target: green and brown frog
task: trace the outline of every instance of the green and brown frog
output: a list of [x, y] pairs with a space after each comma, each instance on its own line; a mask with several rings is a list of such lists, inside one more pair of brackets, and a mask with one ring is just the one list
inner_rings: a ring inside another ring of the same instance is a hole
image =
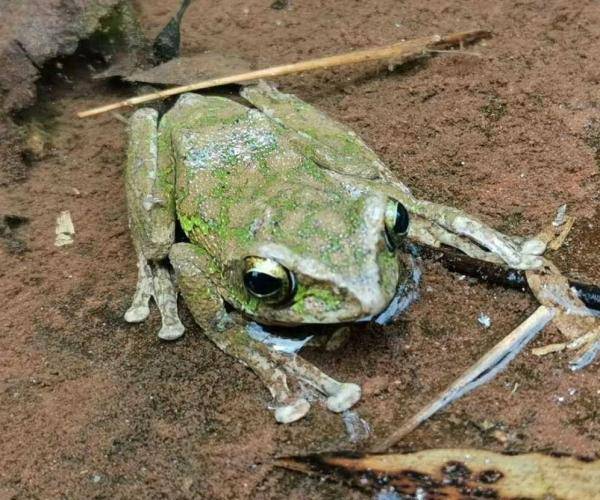
[[[275, 401], [275, 416], [278, 422], [293, 422], [309, 411], [308, 400], [289, 388], [288, 376], [309, 385], [325, 396], [328, 410], [341, 413], [360, 400], [360, 386], [334, 380], [297, 355], [285, 353], [257, 339], [253, 332], [261, 325], [293, 326], [391, 319], [407, 289], [413, 263], [402, 250], [405, 238], [432, 245], [450, 245], [476, 258], [505, 263], [520, 270], [540, 267], [545, 246], [541, 240], [505, 236], [458, 209], [416, 199], [354, 132], [294, 96], [281, 93], [263, 82], [240, 92], [245, 104], [221, 97], [186, 94], [160, 119], [153, 109], [138, 109], [131, 118], [126, 183], [130, 225], [138, 258], [139, 277], [136, 292], [125, 319], [130, 322], [141, 322], [149, 315], [149, 299], [153, 297], [163, 317], [159, 337], [166, 340], [178, 339], [185, 331], [177, 313], [177, 289], [181, 292], [196, 322], [216, 345], [252, 369], [269, 389]], [[182, 228], [189, 242], [175, 242], [177, 222]]]

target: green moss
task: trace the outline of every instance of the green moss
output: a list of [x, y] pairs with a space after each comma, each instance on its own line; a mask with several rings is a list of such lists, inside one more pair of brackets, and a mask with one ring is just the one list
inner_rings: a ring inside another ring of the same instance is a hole
[[507, 103], [498, 96], [490, 96], [486, 104], [480, 108], [485, 117], [493, 121], [497, 121], [501, 118], [507, 114], [508, 108]]
[[382, 288], [386, 291], [395, 291], [398, 281], [396, 270], [397, 266], [397, 258], [395, 254], [387, 250], [379, 253], [377, 257], [378, 266], [380, 271], [380, 277]]
[[104, 54], [113, 54], [119, 52], [127, 52], [131, 53], [144, 48], [146, 42], [135, 12], [130, 1], [124, 0], [109, 10], [100, 2], [92, 2], [85, 8], [81, 22], [81, 28], [84, 34], [92, 33], [84, 42], [85, 46], [92, 50]]
[[338, 309], [342, 301], [331, 289], [316, 286], [308, 287], [300, 284], [296, 293], [292, 307], [295, 312], [302, 315], [307, 312], [306, 306], [306, 302], [309, 298], [318, 301], [322, 304], [325, 311], [333, 311]]

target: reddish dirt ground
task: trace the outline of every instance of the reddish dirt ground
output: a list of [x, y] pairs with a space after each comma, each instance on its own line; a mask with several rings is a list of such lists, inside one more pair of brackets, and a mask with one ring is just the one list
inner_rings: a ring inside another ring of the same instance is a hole
[[[125, 140], [124, 125], [110, 116], [79, 120], [72, 113], [128, 95], [128, 89], [87, 79], [84, 60], [78, 69], [70, 68], [69, 81], [53, 78], [40, 87], [41, 103], [32, 113], [51, 117], [49, 152], [32, 166], [26, 180], [0, 187], [0, 214], [18, 214], [30, 220], [13, 231], [27, 248], [21, 254], [1, 239], [0, 296], [4, 305], [0, 313], [0, 498], [130, 498], [134, 497], [297, 498], [362, 497], [364, 493], [273, 468], [274, 456], [356, 447], [349, 441], [341, 419], [317, 403], [305, 420], [288, 426], [277, 425], [267, 408], [269, 396], [253, 374], [208, 342], [182, 305], [187, 335], [176, 343], [159, 342], [157, 312], [143, 325], [127, 325], [122, 318], [136, 282], [135, 257], [128, 234], [122, 175]], [[463, 208], [505, 231], [530, 235], [549, 222], [559, 204], [566, 203], [577, 224], [555, 260], [570, 276], [600, 283], [598, 206], [600, 155], [600, 10], [595, 0], [507, 1], [339, 1], [293, 0], [285, 10], [272, 10], [270, 0], [194, 1], [183, 25], [183, 50], [187, 55], [210, 49], [239, 55], [258, 67], [398, 41], [403, 38], [475, 28], [492, 29], [494, 37], [472, 49], [481, 55], [443, 55], [389, 72], [378, 63], [280, 79], [280, 85], [353, 127], [419, 196]], [[337, 378], [362, 384], [366, 391], [356, 411], [372, 425], [374, 437], [384, 437], [536, 308], [536, 302], [527, 294], [491, 287], [450, 273], [437, 264], [425, 262], [421, 298], [395, 325], [364, 331], [336, 353], [309, 349], [304, 356]], [[527, 349], [501, 376], [432, 419], [402, 442], [402, 449], [462, 446], [511, 451], [548, 450], [591, 456], [600, 455], [600, 386], [598, 361], [579, 374], [568, 371], [566, 353], [537, 358]], [[138, 1], [146, 33], [155, 35], [176, 7], [177, 0]], [[76, 231], [74, 245], [54, 248], [54, 221], [61, 210], [71, 211]], [[549, 327], [532, 345], [561, 341], [558, 331]], [[491, 316], [492, 326], [485, 330], [476, 320], [481, 311]]]

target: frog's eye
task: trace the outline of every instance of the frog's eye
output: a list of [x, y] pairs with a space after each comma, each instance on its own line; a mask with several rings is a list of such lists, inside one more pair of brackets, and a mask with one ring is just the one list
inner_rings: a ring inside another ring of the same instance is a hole
[[386, 239], [391, 249], [395, 249], [400, 245], [402, 237], [403, 237], [407, 234], [409, 225], [409, 214], [405, 207], [398, 201], [390, 198], [387, 203], [385, 214], [385, 229]]
[[293, 296], [295, 289], [295, 282], [293, 276], [287, 269], [277, 262], [273, 260], [265, 258], [252, 256], [244, 258], [244, 284], [249, 293], [253, 296], [269, 303], [278, 304], [289, 300]]

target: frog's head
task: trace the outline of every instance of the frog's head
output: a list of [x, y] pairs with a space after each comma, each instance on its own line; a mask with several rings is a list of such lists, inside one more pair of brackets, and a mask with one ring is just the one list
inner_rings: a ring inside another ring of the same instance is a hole
[[396, 251], [408, 228], [408, 213], [400, 203], [376, 191], [347, 187], [345, 191], [309, 190], [304, 185], [297, 193], [292, 185], [284, 192], [273, 194], [253, 222], [252, 243], [246, 247], [246, 255], [240, 255], [236, 267], [238, 290], [242, 290], [241, 308], [256, 320], [266, 324], [336, 323], [362, 320], [378, 315], [386, 308], [396, 293], [402, 272]]

